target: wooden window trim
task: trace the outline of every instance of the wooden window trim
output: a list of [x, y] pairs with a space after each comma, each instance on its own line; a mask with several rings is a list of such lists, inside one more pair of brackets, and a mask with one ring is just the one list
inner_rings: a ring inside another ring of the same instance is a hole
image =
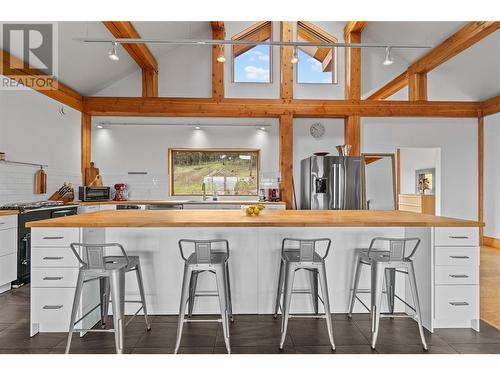
[[[327, 71], [329, 65], [332, 72], [332, 82], [300, 82], [298, 78], [298, 67], [295, 68], [296, 84], [333, 85], [338, 85], [338, 47], [331, 47], [333, 48], [321, 47], [330, 51], [325, 54], [321, 53], [319, 55], [320, 47], [318, 50], [313, 56], [301, 48], [302, 51], [313, 58], [322, 63], [323, 68], [323, 72]], [[302, 21], [297, 21], [297, 40], [303, 40], [307, 42], [320, 42], [337, 43], [339, 40], [332, 35], [322, 30], [322, 29], [310, 22]], [[333, 55], [327, 63], [324, 62], [329, 58], [329, 54]], [[300, 64], [300, 62], [296, 65]]]
[[[243, 40], [258, 41], [262, 42], [268, 39], [273, 40], [273, 25], [272, 21], [261, 21], [263, 22], [258, 22], [231, 37], [231, 40]], [[255, 82], [236, 82], [234, 78], [234, 72], [235, 58], [255, 47], [251, 45], [232, 45], [231, 50], [231, 82], [238, 84], [273, 84], [273, 46], [269, 45], [269, 81]], [[262, 34], [265, 31], [270, 37], [263, 38]]]
[[248, 152], [256, 153], [257, 155], [256, 175], [257, 179], [257, 190], [255, 195], [227, 195], [225, 194], [221, 196], [228, 197], [253, 196], [258, 196], [259, 192], [260, 181], [261, 159], [261, 150], [256, 148], [212, 148], [195, 147], [191, 148], [168, 148], [168, 164], [169, 186], [169, 196], [194, 196], [198, 197], [203, 195], [201, 194], [174, 194], [174, 178], [173, 153], [176, 152], [243, 152], [241, 153]]

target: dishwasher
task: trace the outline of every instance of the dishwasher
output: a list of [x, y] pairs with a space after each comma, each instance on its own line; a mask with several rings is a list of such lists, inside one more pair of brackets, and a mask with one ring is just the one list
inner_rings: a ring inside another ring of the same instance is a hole
[[183, 205], [181, 204], [167, 203], [164, 203], [160, 204], [151, 204], [146, 206], [146, 209], [149, 210], [181, 210], [183, 209]]

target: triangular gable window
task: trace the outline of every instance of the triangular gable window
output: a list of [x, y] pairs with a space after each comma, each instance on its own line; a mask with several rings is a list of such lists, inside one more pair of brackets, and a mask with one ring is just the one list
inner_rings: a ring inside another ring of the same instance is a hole
[[[298, 47], [298, 55], [299, 61], [296, 66], [297, 79], [297, 83], [314, 83], [337, 84], [338, 80], [338, 63], [337, 48], [323, 47]], [[336, 43], [337, 39], [312, 23], [303, 21], [297, 22], [297, 40], [303, 42], [323, 42]]]
[[[272, 83], [272, 47], [264, 45], [233, 45], [232, 50], [232, 63], [233, 67], [232, 74], [233, 82], [238, 83]], [[264, 22], [259, 22], [253, 25], [232, 37], [232, 40], [258, 41], [260, 42], [272, 40], [272, 24], [269, 20]]]

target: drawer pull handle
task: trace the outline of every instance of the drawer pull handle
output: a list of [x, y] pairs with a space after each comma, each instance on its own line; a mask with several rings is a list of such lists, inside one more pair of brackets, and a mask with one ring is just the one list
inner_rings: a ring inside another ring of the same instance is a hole
[[43, 239], [48, 240], [59, 240], [64, 238], [64, 236], [46, 236], [48, 237], [43, 237]]
[[450, 305], [455, 306], [467, 306], [470, 304], [466, 302], [449, 302]]
[[449, 256], [450, 258], [455, 259], [468, 259], [471, 257], [467, 256], [455, 256], [451, 255], [453, 256]]
[[44, 277], [43, 280], [52, 281], [62, 280], [64, 278], [62, 277]]
[[450, 239], [469, 239], [469, 237], [467, 236], [449, 236]]
[[64, 306], [62, 305], [45, 305], [44, 304], [43, 309], [48, 310], [55, 310], [60, 309]]
[[469, 278], [469, 276], [464, 274], [450, 274], [449, 276], [453, 278]]
[[61, 260], [65, 258], [60, 256], [58, 257], [53, 257], [47, 256], [42, 259], [44, 260]]

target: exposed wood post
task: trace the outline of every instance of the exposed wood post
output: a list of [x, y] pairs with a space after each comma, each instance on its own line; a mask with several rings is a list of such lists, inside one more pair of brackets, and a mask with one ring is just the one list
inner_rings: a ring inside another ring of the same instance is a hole
[[142, 69], [142, 97], [158, 97], [158, 73], [156, 70], [148, 69]]
[[[483, 113], [479, 110], [478, 117], [478, 220], [481, 224], [484, 220], [484, 120]], [[480, 225], [479, 232], [480, 246], [483, 242], [484, 231], [484, 227]]]
[[[361, 94], [361, 50], [358, 48], [345, 48], [345, 99], [360, 100]], [[354, 157], [360, 154], [360, 115], [352, 115], [346, 117], [344, 121], [344, 142], [352, 146], [351, 153]], [[367, 23], [363, 21], [352, 21], [347, 23], [344, 29], [344, 39], [346, 43], [361, 43], [361, 32]]]
[[[293, 47], [280, 47], [280, 99], [293, 99], [293, 65], [291, 61], [293, 54]], [[293, 23], [288, 21], [280, 21], [280, 40], [289, 42], [293, 41]]]
[[281, 192], [281, 200], [286, 203], [286, 208], [290, 210], [293, 206], [292, 201], [293, 203], [293, 117], [290, 113], [286, 115], [280, 115], [279, 120], [280, 145], [279, 149], [280, 161], [281, 184], [280, 188]]
[[[127, 52], [130, 56], [138, 65], [142, 71], [142, 97], [158, 97], [158, 63], [146, 44], [134, 43], [127, 44], [125, 43], [121, 45]], [[115, 38], [128, 38], [137, 39], [142, 38], [130, 21], [104, 21], [102, 22]]]
[[81, 160], [82, 182], [83, 186], [86, 184], [85, 177], [85, 172], [86, 168], [90, 166], [91, 158], [91, 117], [89, 114], [81, 112]]
[[[221, 101], [224, 97], [224, 63], [218, 62], [217, 58], [219, 54], [224, 53], [224, 45], [213, 45], [212, 48], [212, 98], [217, 101]], [[217, 40], [225, 40], [225, 29], [224, 22], [220, 21], [211, 21], [212, 33], [212, 39]]]
[[344, 122], [344, 137], [345, 143], [352, 146], [350, 155], [354, 156], [359, 156], [360, 154], [361, 129], [360, 128], [360, 115], [353, 115], [345, 117]]
[[413, 72], [409, 72], [408, 77], [408, 97], [409, 101], [427, 100], [427, 74], [425, 73]]
[[401, 149], [397, 147], [396, 154], [396, 165], [397, 169], [396, 182], [396, 192], [397, 200], [396, 205], [397, 203], [396, 209], [400, 210], [399, 209], [399, 196], [401, 193]]

